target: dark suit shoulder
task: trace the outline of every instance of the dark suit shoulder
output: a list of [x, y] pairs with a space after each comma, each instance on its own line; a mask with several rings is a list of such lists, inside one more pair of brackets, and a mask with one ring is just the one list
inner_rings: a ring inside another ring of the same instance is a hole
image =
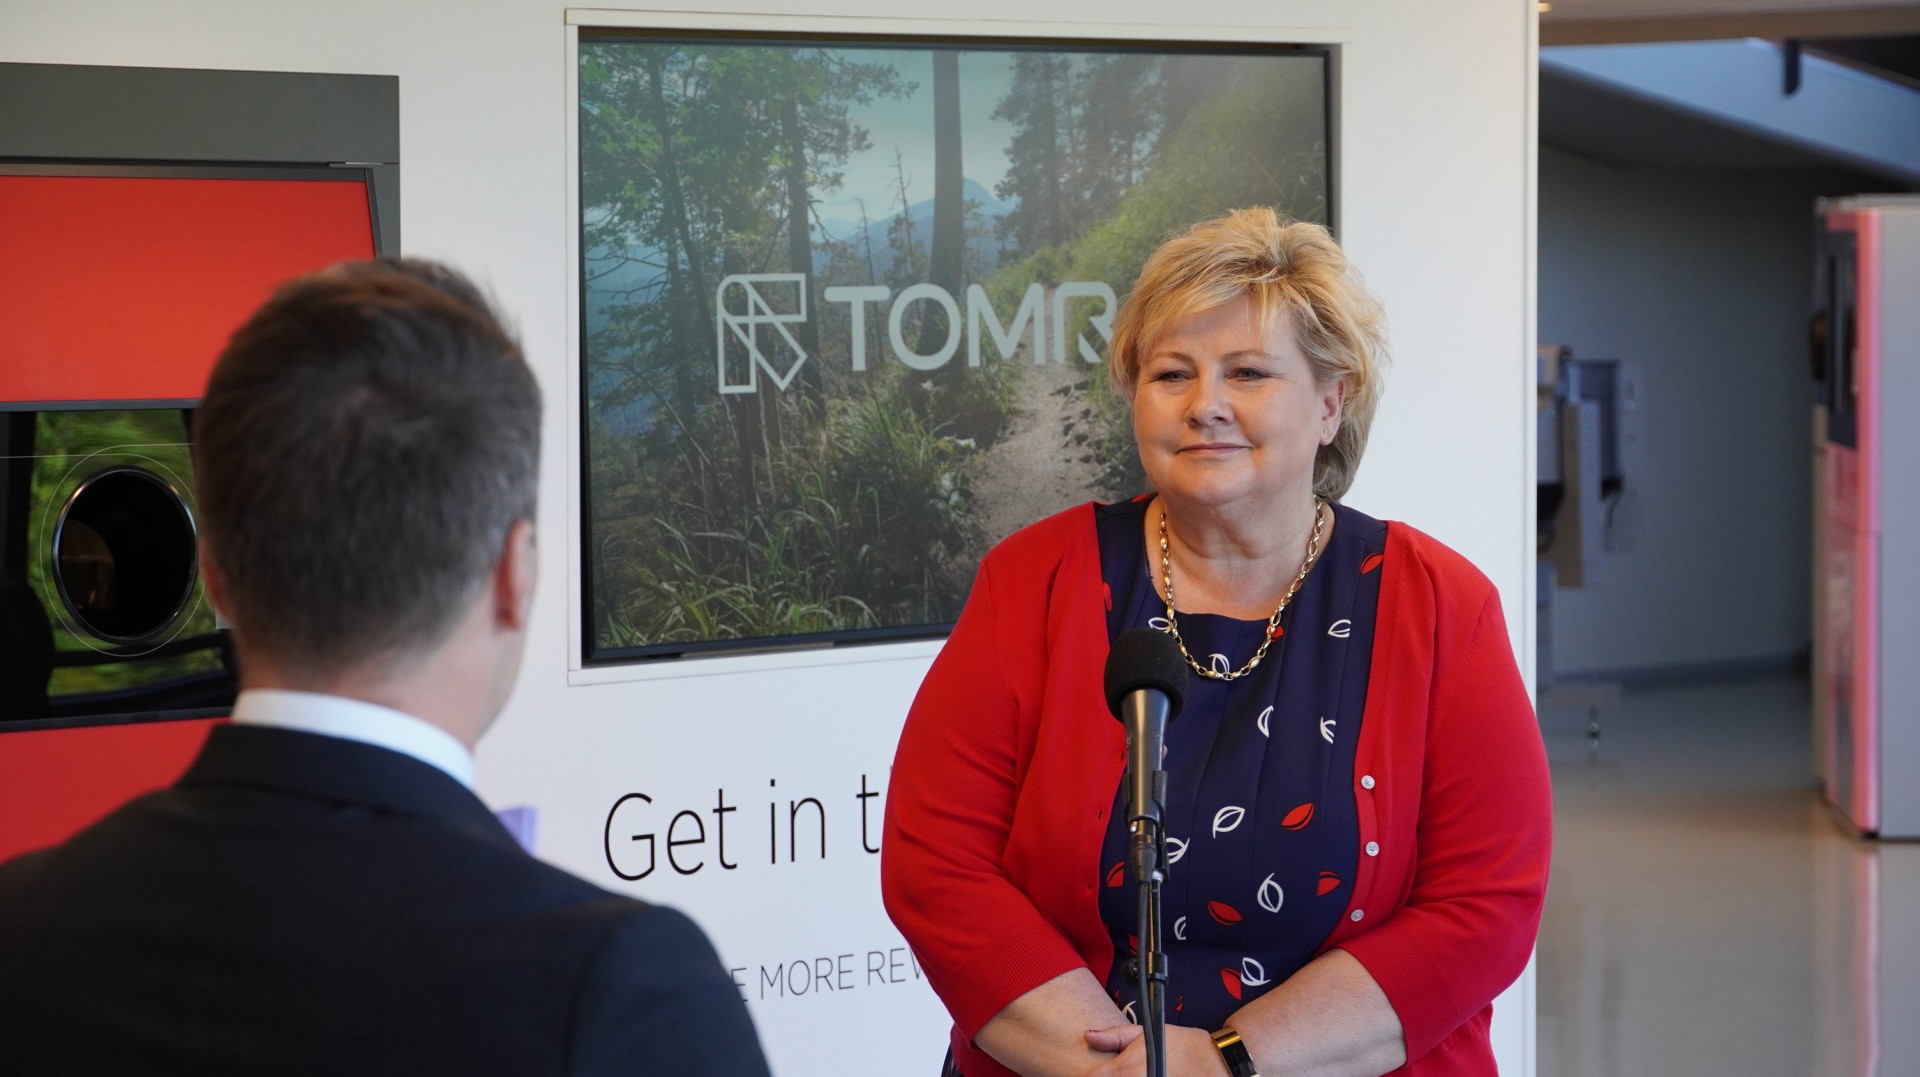
[[121, 852], [141, 841], [148, 830], [147, 820], [166, 811], [166, 805], [178, 794], [169, 789], [139, 796], [56, 845], [24, 852], [0, 864], [0, 907], [15, 915], [0, 918], [0, 942], [5, 938], [4, 924], [25, 910], [41, 907], [62, 907], [83, 890], [92, 889], [101, 879], [128, 874], [120, 868]]
[[703, 932], [687, 916], [669, 907], [633, 903], [606, 936], [582, 981], [573, 1009], [568, 1072], [581, 1075], [618, 1074], [767, 1076], [768, 1068], [738, 988]]
[[[178, 1073], [559, 1074], [574, 1072], [759, 1073], [756, 1043], [735, 989], [703, 935], [682, 914], [621, 896], [531, 857], [474, 820], [231, 783], [207, 783], [141, 797], [59, 847], [27, 855], [0, 868], [0, 1024], [0, 1073], [79, 1074], [136, 1070], [165, 1045], [194, 1044], [197, 1051]], [[655, 1070], [635, 1060], [691, 1060]], [[702, 1051], [727, 1060], [707, 1069]]]

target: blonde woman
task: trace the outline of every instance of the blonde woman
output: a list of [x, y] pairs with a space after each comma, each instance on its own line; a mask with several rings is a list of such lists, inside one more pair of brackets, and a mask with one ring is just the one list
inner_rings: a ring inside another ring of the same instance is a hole
[[1101, 675], [1111, 639], [1145, 625], [1173, 635], [1192, 667], [1182, 716], [1168, 729], [1166, 823], [1170, 868], [1163, 899], [1169, 967], [1169, 1075], [1491, 1074], [1490, 1001], [1522, 972], [1533, 944], [1546, 884], [1551, 824], [1545, 756], [1491, 583], [1459, 555], [1403, 523], [1384, 523], [1341, 503], [1365, 450], [1385, 356], [1381, 311], [1324, 228], [1251, 208], [1199, 224], [1152, 254], [1117, 320], [1111, 375], [1130, 404], [1140, 456], [1154, 492], [1124, 503], [1075, 507], [1014, 534], [985, 557], [962, 617], [921, 688], [900, 741], [887, 811], [882, 873], [888, 907], [955, 1020], [947, 1071], [970, 1077], [1142, 1074], [1135, 987], [1123, 971], [1136, 918], [1118, 802], [1125, 738], [1102, 700]]

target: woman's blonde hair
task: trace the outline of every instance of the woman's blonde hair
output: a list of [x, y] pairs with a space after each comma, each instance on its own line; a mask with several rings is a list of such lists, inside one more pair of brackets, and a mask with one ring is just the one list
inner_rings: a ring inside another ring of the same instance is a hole
[[1364, 452], [1387, 358], [1383, 310], [1324, 226], [1281, 217], [1269, 208], [1255, 206], [1203, 221], [1162, 245], [1149, 257], [1117, 317], [1111, 350], [1110, 374], [1116, 388], [1131, 402], [1143, 360], [1163, 332], [1180, 319], [1250, 295], [1263, 331], [1283, 314], [1289, 317], [1296, 338], [1320, 385], [1344, 381], [1343, 418], [1332, 442], [1319, 448], [1314, 467], [1314, 488], [1317, 495], [1335, 501], [1349, 489]]

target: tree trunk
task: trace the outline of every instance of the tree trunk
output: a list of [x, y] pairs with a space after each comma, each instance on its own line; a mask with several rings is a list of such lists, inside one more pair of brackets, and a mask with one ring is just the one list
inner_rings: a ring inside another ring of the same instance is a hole
[[1218, 79], [1223, 61], [1216, 56], [1167, 57], [1163, 62], [1163, 126], [1159, 140], [1162, 147], [1177, 133], [1192, 112], [1218, 89], [1211, 80]]
[[[937, 50], [932, 57], [934, 124], [934, 202], [928, 280], [957, 297], [962, 294], [965, 250], [964, 217], [964, 183], [957, 51]], [[952, 332], [942, 311], [928, 310], [921, 320], [918, 349], [923, 355], [938, 351]]]
[[1062, 102], [1055, 70], [1055, 61], [1043, 58], [1043, 76], [1039, 88], [1040, 96], [1035, 125], [1044, 133], [1045, 159], [1040, 236], [1044, 246], [1055, 247], [1064, 241], [1065, 235], [1061, 178], [1065, 162], [1061, 144], [1060, 106]]
[[654, 124], [660, 139], [663, 197], [671, 228], [679, 237], [693, 293], [692, 297], [702, 325], [711, 327], [714, 323], [699, 247], [695, 240], [680, 178], [674, 141], [675, 125], [664, 95], [664, 62], [656, 53], [647, 58]]
[[787, 205], [787, 230], [789, 271], [804, 275], [803, 293], [809, 317], [797, 325], [796, 337], [807, 356], [800, 373], [800, 384], [805, 391], [819, 396], [824, 390], [817, 324], [819, 298], [813, 285], [813, 276], [806, 150], [797, 97], [789, 93], [781, 103], [781, 131], [787, 154], [784, 176]]
[[664, 230], [668, 282], [670, 361], [677, 410], [683, 415], [692, 415], [697, 408], [696, 357], [705, 351], [696, 344], [713, 325], [699, 251], [696, 246], [680, 180], [674, 140], [676, 124], [664, 93], [665, 59], [656, 53], [647, 56], [646, 65], [651, 119], [659, 139], [661, 192], [667, 226]]

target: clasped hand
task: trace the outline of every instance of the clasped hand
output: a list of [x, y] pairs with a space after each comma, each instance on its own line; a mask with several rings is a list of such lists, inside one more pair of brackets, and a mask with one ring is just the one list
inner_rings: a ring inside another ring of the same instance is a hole
[[[1167, 1026], [1166, 1050], [1166, 1072], [1169, 1077], [1231, 1077], [1228, 1068], [1209, 1034], [1200, 1028]], [[1122, 1024], [1085, 1032], [1086, 1043], [1094, 1050], [1108, 1053], [1110, 1057], [1086, 1073], [1088, 1077], [1139, 1077], [1146, 1072], [1146, 1056], [1142, 1027], [1132, 1024]]]

